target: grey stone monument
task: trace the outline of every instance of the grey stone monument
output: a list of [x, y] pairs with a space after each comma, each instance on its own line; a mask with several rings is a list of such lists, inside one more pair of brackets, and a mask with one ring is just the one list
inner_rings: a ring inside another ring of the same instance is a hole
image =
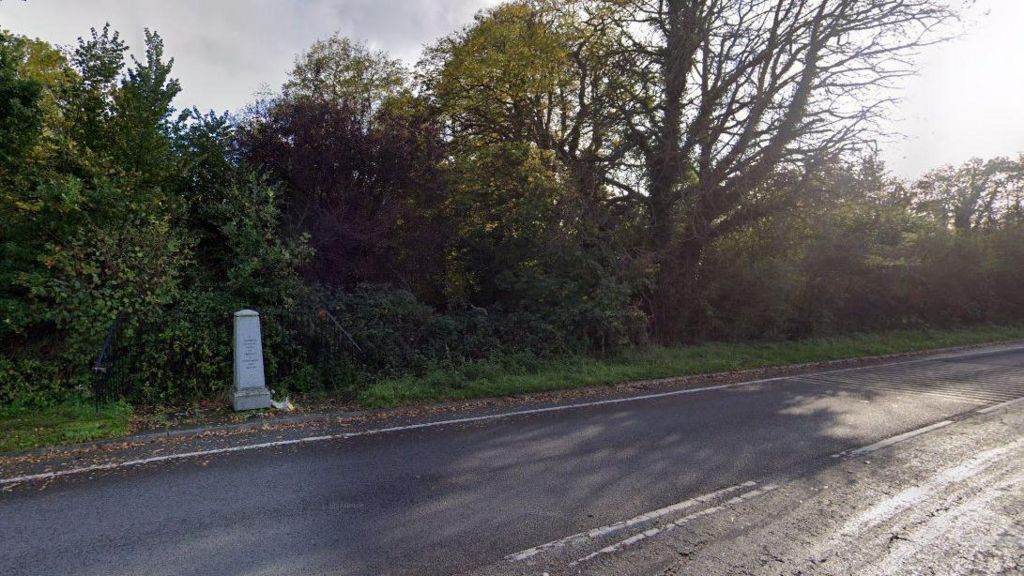
[[244, 310], [234, 313], [234, 381], [232, 389], [232, 403], [235, 411], [269, 408], [272, 404], [271, 392], [266, 387], [259, 314], [252, 310]]

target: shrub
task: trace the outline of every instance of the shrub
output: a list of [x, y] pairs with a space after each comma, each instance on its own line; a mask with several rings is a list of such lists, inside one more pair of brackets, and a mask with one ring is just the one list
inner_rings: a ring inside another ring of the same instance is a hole
[[31, 408], [42, 408], [56, 404], [67, 393], [62, 388], [58, 372], [54, 364], [34, 359], [13, 359], [0, 357], [0, 407]]

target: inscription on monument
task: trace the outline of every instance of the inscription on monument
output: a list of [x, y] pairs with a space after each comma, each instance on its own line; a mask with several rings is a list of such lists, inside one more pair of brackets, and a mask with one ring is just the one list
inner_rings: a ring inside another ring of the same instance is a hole
[[262, 365], [261, 343], [258, 339], [249, 337], [242, 341], [242, 362], [243, 372], [250, 373], [261, 369]]

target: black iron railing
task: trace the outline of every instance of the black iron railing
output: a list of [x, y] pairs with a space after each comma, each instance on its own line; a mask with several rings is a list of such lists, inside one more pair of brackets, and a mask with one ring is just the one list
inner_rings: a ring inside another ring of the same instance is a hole
[[108, 330], [101, 350], [92, 366], [93, 378], [93, 398], [97, 408], [103, 403], [115, 400], [118, 392], [112, 382], [111, 376], [115, 366], [118, 354], [117, 339], [127, 314], [122, 312], [114, 319]]

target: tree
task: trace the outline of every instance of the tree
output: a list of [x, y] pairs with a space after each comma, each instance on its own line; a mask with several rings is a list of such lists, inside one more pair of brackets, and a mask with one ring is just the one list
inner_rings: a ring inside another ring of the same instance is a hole
[[19, 226], [24, 220], [23, 213], [33, 208], [26, 202], [22, 191], [35, 180], [27, 166], [26, 160], [39, 139], [44, 125], [44, 115], [41, 106], [42, 85], [24, 74], [24, 64], [26, 59], [25, 40], [0, 29], [0, 337], [19, 331], [32, 321], [27, 307], [21, 302], [22, 292], [14, 287], [23, 263], [30, 260], [36, 254], [27, 246]]
[[181, 91], [180, 83], [170, 75], [174, 62], [173, 58], [164, 61], [163, 39], [158, 34], [145, 29], [145, 61], [140, 61], [132, 57], [133, 65], [122, 78], [111, 105], [113, 115], [108, 136], [111, 140], [110, 147], [117, 163], [125, 170], [132, 173], [142, 187], [159, 186], [176, 176], [177, 164], [172, 152], [172, 136], [179, 118], [174, 118], [173, 100]]
[[618, 30], [617, 64], [630, 74], [625, 96], [615, 103], [642, 169], [638, 175], [644, 182], [643, 202], [649, 215], [648, 242], [658, 261], [658, 276], [651, 300], [656, 335], [664, 342], [680, 338], [696, 308], [702, 258], [707, 246], [727, 232], [749, 225], [775, 209], [780, 196], [764, 186], [779, 169], [803, 171], [846, 153], [871, 136], [877, 118], [891, 98], [886, 89], [911, 72], [908, 60], [915, 49], [937, 40], [936, 30], [955, 17], [945, 3], [933, 0], [622, 0], [612, 21]]
[[[79, 38], [77, 47], [70, 54], [70, 64], [77, 73], [71, 82], [64, 86], [62, 90], [60, 106], [65, 128], [78, 149], [72, 156], [101, 154], [109, 145], [113, 135], [109, 125], [109, 120], [113, 113], [111, 107], [124, 66], [124, 55], [129, 47], [121, 40], [118, 32], [112, 31], [107, 23], [100, 32], [94, 28], [90, 29], [91, 36], [87, 39]], [[79, 165], [87, 163], [88, 159], [71, 161]]]
[[360, 119], [368, 121], [375, 110], [389, 97], [399, 94], [406, 85], [408, 73], [400, 61], [390, 58], [384, 51], [371, 51], [364, 45], [350, 40], [336, 33], [325, 40], [317, 41], [297, 59], [283, 90], [285, 99], [296, 100], [306, 98], [351, 107]]
[[178, 203], [172, 193], [178, 161], [170, 147], [173, 128], [171, 101], [180, 88], [169, 76], [172, 63], [163, 61], [160, 36], [146, 31], [147, 58], [125, 71], [124, 54], [128, 47], [106, 26], [102, 31], [95, 30], [65, 57], [45, 43], [18, 39], [21, 50], [15, 72], [21, 86], [34, 85], [35, 129], [22, 122], [18, 132], [24, 139], [19, 159], [3, 158], [5, 176], [8, 164], [19, 167], [20, 177], [0, 195], [0, 248], [2, 252], [0, 306], [4, 343], [18, 356], [21, 349], [43, 348], [63, 377], [74, 380], [86, 375], [88, 362], [111, 321], [122, 311], [131, 314], [129, 325], [136, 326], [142, 314], [172, 303], [178, 295], [184, 270], [191, 261], [192, 234], [176, 225]]
[[589, 26], [573, 8], [577, 3], [545, 0], [516, 0], [478, 14], [473, 25], [442, 39], [427, 50], [422, 66], [421, 78], [426, 92], [437, 102], [453, 135], [455, 144], [471, 155], [476, 147], [515, 142], [526, 143], [551, 153], [554, 171], [565, 180], [567, 190], [588, 204], [593, 219], [608, 199], [607, 184], [614, 181], [612, 171], [627, 149], [609, 105], [620, 76], [614, 62], [605, 57], [613, 44], [607, 32], [594, 24], [598, 16], [593, 16]]
[[445, 148], [432, 113], [410, 95], [384, 103], [369, 125], [365, 124], [358, 110], [344, 103], [304, 98], [274, 100], [246, 120], [238, 138], [243, 160], [267, 172], [282, 188], [284, 229], [290, 236], [308, 235], [315, 254], [307, 271], [310, 280], [336, 287], [352, 287], [362, 282], [392, 283], [415, 289], [421, 296], [433, 293], [428, 279], [440, 276], [447, 233], [445, 227], [436, 225], [437, 208], [443, 200], [444, 184], [438, 168]]
[[0, 165], [7, 167], [17, 167], [28, 149], [32, 147], [40, 135], [43, 119], [41, 107], [42, 87], [39, 82], [24, 76], [22, 68], [27, 55], [24, 41], [0, 29]]
[[917, 195], [917, 209], [930, 215], [944, 226], [948, 226], [959, 232], [990, 228], [1016, 221], [1021, 222], [1024, 215], [1024, 155], [1016, 161], [1003, 157], [985, 161], [975, 158], [958, 167], [948, 166], [931, 171], [914, 184]]
[[452, 188], [450, 207], [458, 229], [449, 284], [452, 295], [480, 305], [531, 308], [538, 317], [567, 319], [598, 300], [610, 316], [625, 309], [640, 275], [628, 262], [621, 233], [635, 216], [629, 204], [617, 201], [611, 185], [620, 155], [628, 149], [609, 106], [620, 73], [604, 56], [613, 43], [600, 27], [589, 27], [568, 1], [517, 0], [480, 13], [471, 24], [427, 49], [420, 76], [425, 93], [438, 108], [452, 139], [450, 161], [446, 163]]

